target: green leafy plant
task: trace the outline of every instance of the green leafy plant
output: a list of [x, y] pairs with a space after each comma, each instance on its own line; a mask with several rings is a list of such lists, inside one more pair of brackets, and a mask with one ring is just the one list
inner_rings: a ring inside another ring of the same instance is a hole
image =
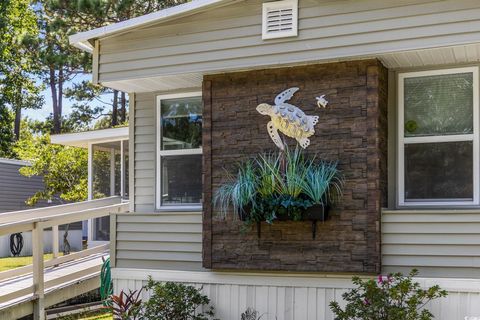
[[344, 309], [341, 308], [338, 302], [330, 302], [330, 308], [335, 313], [335, 320], [429, 320], [434, 318], [431, 312], [424, 308], [427, 303], [435, 299], [447, 296], [447, 292], [436, 285], [426, 289], [421, 288], [419, 283], [412, 279], [419, 273], [415, 269], [410, 272], [408, 276], [404, 276], [400, 273], [391, 274], [385, 277], [380, 275], [377, 280], [362, 280], [356, 276], [351, 279], [357, 287], [343, 294], [342, 297], [347, 303]]
[[337, 163], [327, 162], [323, 162], [316, 166], [310, 166], [307, 171], [305, 178], [301, 183], [303, 192], [310, 198], [313, 203], [318, 204], [323, 204], [328, 201], [334, 202], [338, 200], [337, 198], [342, 194], [343, 180], [337, 168]]
[[114, 320], [133, 320], [140, 319], [142, 301], [140, 297], [142, 290], [129, 290], [128, 294], [122, 290], [119, 295], [112, 295], [110, 299], [112, 304], [111, 308]]
[[204, 320], [211, 319], [214, 315], [214, 308], [209, 305], [210, 301], [208, 297], [202, 294], [199, 290], [192, 286], [178, 283], [168, 282], [164, 283], [156, 282], [149, 278], [148, 282], [145, 288], [151, 292], [151, 296], [149, 300], [143, 304], [143, 318], [150, 320]]
[[227, 178], [229, 182], [220, 187], [215, 195], [215, 201], [220, 207], [221, 212], [227, 212], [229, 207], [232, 206], [235, 212], [242, 216], [244, 212], [245, 207], [252, 202], [257, 192], [257, 179], [252, 161], [246, 161], [243, 166], [239, 166], [237, 176], [233, 176], [227, 172]]
[[329, 206], [340, 196], [343, 185], [343, 178], [337, 167], [337, 163], [319, 160], [314, 156], [306, 156], [300, 148], [292, 150], [287, 149], [283, 152], [261, 154], [238, 165], [237, 175], [227, 174], [227, 182], [218, 188], [214, 195], [214, 203], [224, 217], [229, 213], [229, 208], [233, 206], [233, 213], [248, 224], [263, 221], [270, 223], [277, 219], [286, 220], [301, 220], [306, 209], [316, 205]]

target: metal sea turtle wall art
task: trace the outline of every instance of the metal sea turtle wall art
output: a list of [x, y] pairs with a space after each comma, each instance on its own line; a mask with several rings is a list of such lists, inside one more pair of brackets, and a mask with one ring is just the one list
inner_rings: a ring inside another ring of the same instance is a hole
[[[256, 109], [260, 114], [270, 116], [271, 120], [267, 125], [267, 130], [274, 144], [283, 151], [285, 148], [284, 144], [279, 134], [279, 131], [289, 137], [296, 139], [302, 148], [307, 148], [310, 144], [309, 138], [315, 133], [314, 126], [318, 123], [319, 117], [306, 115], [301, 109], [291, 104], [287, 103], [300, 88], [293, 87], [284, 91], [277, 95], [274, 101], [274, 106], [266, 103], [259, 104]], [[316, 98], [318, 106], [325, 108], [329, 102], [325, 98], [325, 94]]]

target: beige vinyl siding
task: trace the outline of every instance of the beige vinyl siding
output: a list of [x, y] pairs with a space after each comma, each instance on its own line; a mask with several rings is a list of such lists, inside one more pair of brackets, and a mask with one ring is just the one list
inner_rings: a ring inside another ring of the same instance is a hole
[[202, 227], [201, 222], [202, 216], [200, 212], [164, 212], [155, 214], [117, 214], [115, 220], [115, 267], [123, 268], [179, 270], [201, 270], [202, 252], [201, 242], [202, 238]]
[[155, 126], [155, 93], [149, 93], [147, 94], [135, 94], [134, 129], [134, 192], [135, 212], [153, 212], [155, 208], [154, 206], [155, 200], [155, 135], [156, 131]]
[[453, 210], [384, 210], [382, 217], [382, 264], [384, 273], [393, 272], [407, 272], [414, 267], [420, 271], [420, 276], [437, 277], [480, 278], [480, 210], [476, 209], [466, 210]]
[[114, 263], [115, 267], [126, 267], [142, 269], [191, 270], [201, 270], [202, 252], [201, 244], [202, 238], [202, 216], [200, 212], [155, 212], [155, 184], [156, 162], [155, 154], [156, 142], [156, 117], [155, 110], [156, 96], [162, 93], [135, 93], [134, 120], [134, 161], [133, 165], [134, 175], [133, 181], [134, 187], [134, 213], [117, 215], [112, 220], [114, 224], [113, 233]]
[[261, 0], [248, 0], [235, 4], [210, 10], [206, 12], [137, 30], [101, 40], [100, 47], [99, 76], [101, 82], [185, 73], [210, 73], [219, 71], [311, 61], [377, 54], [396, 51], [466, 43], [480, 40], [480, 3], [475, 0], [449, 0], [443, 1], [421, 0], [353, 0], [331, 1], [299, 0], [299, 36], [263, 41], [261, 37]]

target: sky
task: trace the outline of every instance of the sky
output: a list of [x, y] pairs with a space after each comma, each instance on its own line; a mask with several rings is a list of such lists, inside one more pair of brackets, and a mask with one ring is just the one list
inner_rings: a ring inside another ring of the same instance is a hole
[[[52, 97], [49, 88], [42, 91], [41, 95], [43, 96], [45, 101], [44, 105], [41, 109], [35, 110], [31, 109], [27, 109], [22, 111], [22, 117], [27, 117], [34, 120], [42, 120], [42, 121], [52, 113]], [[71, 108], [72, 102], [64, 98], [64, 102], [63, 111], [64, 115], [71, 113]]]
[[[52, 97], [50, 87], [46, 87], [41, 93], [44, 98], [45, 103], [42, 108], [37, 110], [27, 109], [22, 111], [22, 118], [27, 117], [34, 120], [39, 120], [44, 121], [52, 112]], [[71, 101], [64, 97], [63, 102], [63, 116], [67, 115], [71, 112], [74, 101]], [[70, 87], [73, 83], [82, 81], [83, 80], [91, 80], [91, 74], [85, 75], [76, 77], [73, 82], [68, 83], [66, 87]], [[102, 105], [99, 101], [94, 101], [91, 103], [93, 107]], [[38, 80], [39, 85], [42, 83]]]

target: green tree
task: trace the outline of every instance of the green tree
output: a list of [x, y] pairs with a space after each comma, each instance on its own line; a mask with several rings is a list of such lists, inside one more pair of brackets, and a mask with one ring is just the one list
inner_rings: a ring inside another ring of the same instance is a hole
[[20, 159], [30, 161], [32, 165], [24, 167], [20, 170], [21, 174], [27, 176], [42, 176], [44, 181], [44, 189], [37, 192], [27, 200], [27, 204], [34, 205], [39, 199], [64, 201], [69, 202], [82, 201], [87, 199], [88, 171], [87, 167], [88, 159], [86, 150], [81, 148], [69, 147], [51, 144], [49, 134], [34, 134], [35, 129], [31, 129], [28, 123], [24, 121], [22, 128], [22, 139], [18, 141], [14, 149]]
[[40, 31], [40, 35], [35, 44], [35, 49], [38, 54], [38, 58], [41, 68], [41, 78], [45, 84], [49, 87], [52, 99], [52, 116], [53, 122], [52, 133], [59, 134], [62, 130], [63, 109], [64, 97], [64, 91], [69, 82], [73, 80], [79, 75], [89, 73], [91, 68], [91, 58], [89, 54], [71, 46], [68, 40], [69, 35], [86, 30], [89, 27], [84, 25], [74, 16], [70, 15], [62, 15], [61, 11], [56, 10], [56, 1], [48, 0], [38, 0], [36, 3], [36, 15]]
[[[38, 108], [42, 106], [43, 101], [39, 95], [40, 89], [35, 83], [33, 75], [37, 70], [37, 62], [34, 51], [32, 49], [32, 39], [38, 36], [38, 31], [35, 14], [30, 4], [30, 0], [5, 0], [0, 2], [0, 104], [4, 106], [10, 106], [15, 115], [14, 126], [15, 137], [18, 141], [20, 134], [20, 122], [22, 109], [29, 108]], [[4, 117], [3, 121], [8, 118]]]
[[21, 124], [22, 110], [27, 109], [39, 109], [44, 105], [44, 100], [40, 93], [41, 92], [40, 87], [36, 85], [30, 77], [31, 76], [26, 69], [25, 69], [10, 73], [3, 78], [2, 99], [5, 104], [10, 105], [14, 115], [14, 130], [15, 140], [20, 140], [20, 128]]
[[13, 118], [11, 113], [9, 109], [4, 105], [0, 104], [0, 157], [5, 158], [14, 158], [15, 154], [13, 150], [14, 137], [12, 124], [13, 122]]
[[[72, 106], [72, 111], [69, 117], [69, 121], [74, 125], [78, 127], [91, 125], [91, 123], [100, 119], [104, 123], [103, 128], [113, 127], [126, 122], [126, 116], [122, 117], [122, 109], [118, 110], [118, 94], [116, 94], [110, 89], [99, 85], [95, 85], [90, 81], [81, 81], [83, 82], [76, 83], [70, 88], [65, 91], [65, 96], [74, 102]], [[108, 102], [107, 98], [113, 93], [113, 100]], [[128, 103], [125, 101], [121, 101], [122, 105]], [[107, 110], [111, 108], [113, 112], [107, 112]]]

